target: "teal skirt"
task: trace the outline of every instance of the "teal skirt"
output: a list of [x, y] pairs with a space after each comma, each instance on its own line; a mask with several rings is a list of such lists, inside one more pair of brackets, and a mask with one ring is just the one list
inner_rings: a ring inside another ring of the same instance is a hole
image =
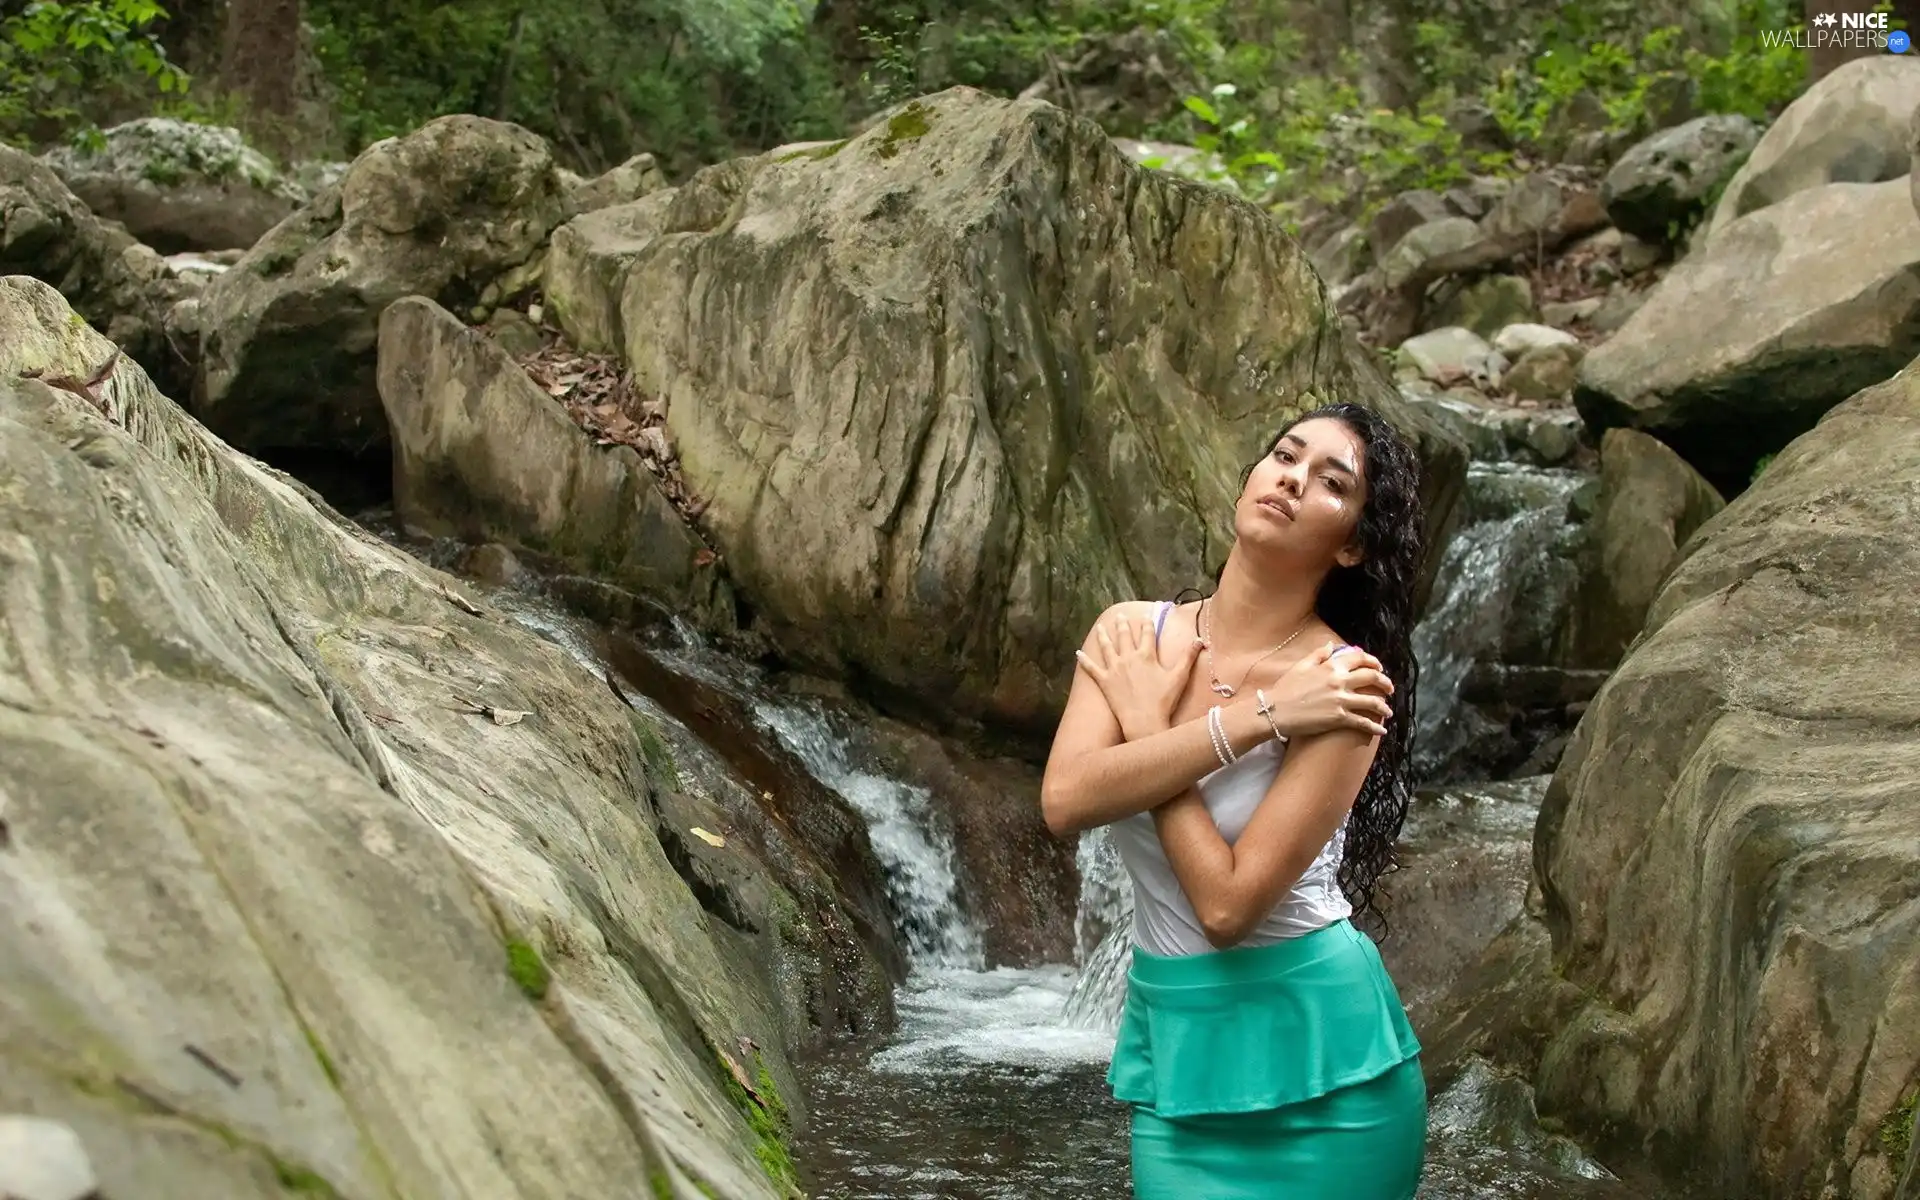
[[1407, 1200], [1414, 1195], [1424, 1156], [1426, 1098], [1417, 1040], [1373, 943], [1345, 920], [1308, 935], [1272, 945], [1171, 958], [1134, 950], [1126, 1006], [1108, 1079], [1115, 1096], [1132, 1107], [1134, 1192], [1142, 1200], [1321, 1200]]

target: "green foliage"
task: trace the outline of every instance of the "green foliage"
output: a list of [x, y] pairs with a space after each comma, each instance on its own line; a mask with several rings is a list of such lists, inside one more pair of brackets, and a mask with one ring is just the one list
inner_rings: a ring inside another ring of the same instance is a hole
[[338, 1196], [337, 1191], [319, 1174], [299, 1164], [287, 1162], [276, 1157], [273, 1162], [276, 1179], [283, 1188], [295, 1194], [325, 1197], [332, 1200]]
[[1915, 1133], [1917, 1114], [1920, 1109], [1920, 1087], [1907, 1094], [1882, 1122], [1878, 1131], [1879, 1140], [1897, 1165], [1904, 1163], [1912, 1150]]
[[507, 970], [509, 975], [525, 995], [537, 1002], [544, 1000], [550, 985], [550, 972], [536, 949], [528, 943], [517, 938], [509, 938], [506, 944]]
[[745, 1118], [756, 1139], [755, 1155], [770, 1179], [788, 1195], [801, 1195], [799, 1176], [790, 1149], [792, 1130], [791, 1115], [771, 1075], [757, 1051], [753, 1054], [754, 1094], [749, 1094], [715, 1047], [713, 1052], [729, 1098]]
[[1713, 54], [1688, 44], [1681, 29], [1672, 25], [1650, 30], [1635, 39], [1623, 36], [1554, 44], [1525, 64], [1505, 68], [1484, 95], [1507, 132], [1526, 141], [1540, 138], [1552, 117], [1582, 91], [1592, 94], [1605, 109], [1611, 131], [1627, 133], [1641, 132], [1649, 114], [1649, 99], [1666, 85], [1691, 88], [1695, 107], [1701, 113], [1738, 113], [1761, 121], [1796, 96], [1804, 84], [1805, 68], [1802, 52], [1789, 44], [1766, 45], [1758, 30], [1791, 28], [1796, 23], [1786, 5], [1770, 0], [1743, 0], [1738, 6], [1738, 31], [1725, 53]]
[[309, 0], [316, 55], [337, 97], [338, 122], [348, 153], [450, 112], [473, 112], [519, 123], [547, 137], [583, 170], [602, 170], [641, 150], [651, 150], [670, 164], [686, 165], [727, 155], [739, 141], [827, 136], [841, 132], [845, 116], [836, 73], [824, 43], [809, 26], [812, 0], [577, 0], [549, 4], [526, 0], [466, 0], [395, 7], [380, 0]]
[[87, 93], [139, 80], [167, 95], [185, 92], [188, 76], [170, 61], [151, 27], [168, 15], [154, 0], [36, 0], [0, 22], [0, 139], [24, 145], [36, 139], [79, 135], [87, 141], [98, 132], [83, 124], [80, 106]]
[[[1647, 29], [1644, 3], [1604, 0], [1558, 11], [1536, 28], [1503, 29], [1504, 45], [1486, 41], [1486, 31], [1449, 8], [1449, 18], [1415, 21], [1408, 38], [1417, 101], [1405, 108], [1378, 108], [1365, 101], [1359, 55], [1346, 50], [1328, 64], [1308, 63], [1301, 40], [1278, 26], [1263, 47], [1224, 46], [1208, 58], [1220, 82], [1185, 104], [1185, 127], [1166, 126], [1161, 135], [1220, 155], [1219, 177], [1286, 216], [1312, 208], [1336, 207], [1362, 220], [1393, 194], [1413, 188], [1444, 189], [1472, 175], [1511, 175], [1554, 153], [1555, 123], [1577, 100], [1603, 115], [1599, 128], [1624, 138], [1649, 132], [1680, 107], [1699, 113], [1737, 113], [1764, 120], [1797, 95], [1805, 80], [1802, 53], [1789, 44], [1767, 45], [1759, 31], [1789, 29], [1798, 17], [1783, 0], [1734, 0], [1725, 30], [1686, 30], [1670, 24]], [[1489, 110], [1517, 152], [1470, 149], [1445, 114], [1465, 100]]]
[[305, 1035], [309, 1046], [329, 1083], [337, 1089], [340, 1085], [340, 1078], [333, 1062], [323, 1045], [311, 1029], [305, 1029]]
[[900, 142], [915, 140], [925, 135], [930, 127], [930, 110], [915, 100], [908, 104], [888, 120], [885, 133], [877, 148], [878, 155], [883, 158], [892, 158], [898, 153]]

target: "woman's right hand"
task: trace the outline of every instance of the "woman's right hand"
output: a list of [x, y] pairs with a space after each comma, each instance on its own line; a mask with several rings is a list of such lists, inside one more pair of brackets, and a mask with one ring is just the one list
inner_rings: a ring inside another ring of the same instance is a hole
[[1329, 643], [1289, 668], [1271, 688], [1263, 689], [1279, 732], [1290, 739], [1341, 729], [1359, 729], [1384, 737], [1392, 711], [1389, 699], [1395, 688], [1378, 659], [1358, 647]]

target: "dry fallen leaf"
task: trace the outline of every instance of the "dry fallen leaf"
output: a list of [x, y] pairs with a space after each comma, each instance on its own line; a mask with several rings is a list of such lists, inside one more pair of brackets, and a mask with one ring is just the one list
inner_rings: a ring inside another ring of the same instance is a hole
[[472, 601], [443, 585], [441, 590], [444, 597], [470, 615], [478, 616], [483, 615], [481, 608]]
[[718, 848], [726, 845], [725, 838], [700, 827], [691, 827], [690, 832], [711, 846]]
[[506, 709], [460, 696], [455, 696], [459, 703], [454, 710], [475, 715], [484, 716], [498, 726], [509, 726], [516, 725], [532, 714], [528, 711]]
[[715, 1051], [725, 1064], [736, 1081], [747, 1095], [757, 1103], [760, 1103], [760, 1098], [752, 1081], [732, 1055], [716, 1047]]

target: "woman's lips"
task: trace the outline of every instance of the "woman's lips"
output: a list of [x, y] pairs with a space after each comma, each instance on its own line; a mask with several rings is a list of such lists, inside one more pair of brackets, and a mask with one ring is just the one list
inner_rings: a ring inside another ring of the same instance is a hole
[[1293, 509], [1280, 499], [1269, 497], [1259, 501], [1260, 506], [1288, 520], [1293, 520], [1295, 515]]

